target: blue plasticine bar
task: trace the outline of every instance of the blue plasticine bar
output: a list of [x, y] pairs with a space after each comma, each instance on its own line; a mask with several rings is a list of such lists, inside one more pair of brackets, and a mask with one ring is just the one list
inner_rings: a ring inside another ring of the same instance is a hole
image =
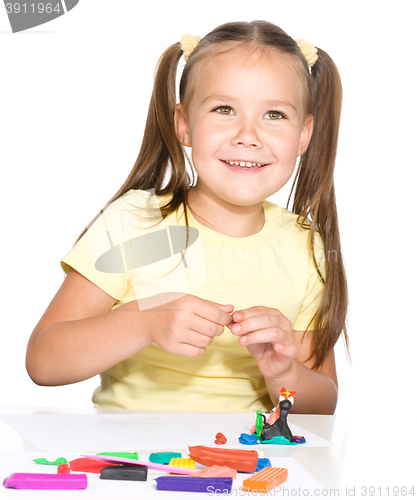
[[161, 476], [155, 479], [157, 483], [157, 489], [161, 490], [180, 491], [186, 491], [201, 492], [205, 493], [210, 492], [221, 494], [230, 493], [233, 480], [231, 477], [212, 477], [208, 478], [185, 476]]
[[258, 463], [256, 470], [257, 473], [259, 471], [266, 467], [271, 467], [271, 461], [267, 458], [259, 458]]

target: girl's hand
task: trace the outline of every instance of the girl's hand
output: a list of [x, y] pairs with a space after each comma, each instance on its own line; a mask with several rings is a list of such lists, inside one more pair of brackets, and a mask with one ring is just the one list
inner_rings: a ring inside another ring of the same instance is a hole
[[222, 334], [226, 325], [230, 324], [232, 320], [229, 313], [233, 311], [233, 305], [223, 305], [188, 294], [177, 299], [140, 312], [145, 325], [145, 329], [149, 344], [155, 343], [168, 352], [188, 357], [195, 357], [204, 353], [207, 346], [211, 344], [214, 338]]
[[261, 306], [256, 306], [249, 308], [234, 312], [232, 316], [233, 322], [228, 327], [234, 335], [240, 336], [239, 340], [240, 344], [246, 346], [256, 361], [260, 370], [265, 378], [273, 379], [281, 377], [289, 370], [293, 361], [296, 357], [298, 353], [298, 349], [294, 343], [292, 325], [291, 323], [278, 309]]

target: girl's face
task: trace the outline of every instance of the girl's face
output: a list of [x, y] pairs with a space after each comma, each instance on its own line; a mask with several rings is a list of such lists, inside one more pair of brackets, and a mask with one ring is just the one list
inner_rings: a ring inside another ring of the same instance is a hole
[[178, 137], [181, 143], [192, 148], [192, 159], [198, 178], [193, 195], [203, 192], [214, 201], [223, 205], [246, 206], [258, 204], [282, 188], [292, 175], [298, 157], [306, 150], [312, 131], [313, 121], [312, 116], [305, 117], [303, 106], [303, 87], [296, 64], [274, 50], [263, 52], [258, 49], [249, 54], [239, 48], [207, 59], [196, 68], [194, 89], [187, 111], [179, 104], [176, 109], [175, 122]]

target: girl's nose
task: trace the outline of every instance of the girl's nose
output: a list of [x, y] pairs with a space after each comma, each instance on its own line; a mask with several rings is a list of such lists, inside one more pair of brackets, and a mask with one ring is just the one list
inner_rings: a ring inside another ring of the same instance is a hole
[[241, 124], [233, 140], [233, 144], [237, 146], [250, 147], [255, 147], [257, 148], [262, 147], [262, 142], [253, 124], [247, 122], [242, 124]]

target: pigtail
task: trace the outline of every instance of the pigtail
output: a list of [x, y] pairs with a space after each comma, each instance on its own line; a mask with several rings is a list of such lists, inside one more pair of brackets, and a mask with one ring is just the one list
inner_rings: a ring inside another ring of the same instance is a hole
[[[176, 76], [178, 63], [183, 53], [178, 42], [168, 48], [159, 59], [155, 75], [154, 86], [149, 106], [142, 144], [136, 161], [124, 184], [80, 235], [77, 242], [97, 218], [110, 204], [131, 189], [149, 190], [154, 189], [156, 195], [173, 194], [172, 199], [165, 205], [153, 211], [150, 207], [148, 213], [154, 213], [154, 219], [159, 223], [161, 215], [163, 219], [176, 210], [183, 204], [187, 233], [186, 247], [188, 243], [188, 220], [186, 206], [188, 188], [192, 181], [194, 185], [194, 176], [192, 172], [192, 179], [187, 171], [185, 161], [186, 155], [177, 138], [174, 125], [174, 116], [176, 101]], [[165, 187], [163, 184], [168, 176], [168, 181]]]
[[[293, 187], [296, 186], [293, 203], [293, 212], [299, 215], [298, 222], [305, 227], [310, 227], [310, 245], [315, 265], [320, 278], [325, 284], [324, 294], [317, 312], [307, 330], [314, 329], [314, 334], [311, 358], [315, 360], [315, 368], [320, 366], [337, 341], [342, 332], [348, 349], [346, 321], [348, 299], [347, 292], [347, 281], [342, 258], [335, 195], [334, 180], [333, 176], [336, 157], [342, 98], [342, 87], [338, 71], [332, 59], [322, 50], [318, 48], [318, 59], [311, 71], [312, 87], [311, 112], [314, 116], [314, 131], [308, 148], [301, 158]], [[317, 230], [323, 239], [326, 261], [326, 277], [321, 275], [314, 253], [314, 240]], [[311, 220], [311, 225], [307, 220], [308, 216]]]
[[[189, 179], [186, 171], [183, 150], [177, 138], [174, 126], [174, 116], [176, 101], [176, 76], [178, 63], [182, 55], [179, 44], [174, 44], [165, 51], [159, 60], [155, 77], [154, 87], [149, 107], [148, 114], [142, 146], [137, 160], [133, 170], [137, 167], [139, 178], [135, 186], [136, 189], [147, 189], [154, 188], [157, 195], [178, 192], [184, 185], [188, 187]], [[163, 184], [167, 171], [168, 166], [172, 166], [172, 174], [167, 185], [163, 189]]]
[[[177, 209], [185, 199], [191, 180], [187, 171], [183, 149], [177, 138], [174, 126], [174, 116], [176, 101], [176, 76], [178, 63], [182, 55], [179, 42], [168, 48], [160, 58], [157, 66], [153, 91], [151, 99], [141, 148], [133, 169], [124, 184], [114, 198], [114, 200], [129, 189], [154, 189], [156, 195], [174, 194], [169, 204], [161, 208], [163, 218]], [[171, 170], [167, 185], [162, 187], [170, 167]]]

